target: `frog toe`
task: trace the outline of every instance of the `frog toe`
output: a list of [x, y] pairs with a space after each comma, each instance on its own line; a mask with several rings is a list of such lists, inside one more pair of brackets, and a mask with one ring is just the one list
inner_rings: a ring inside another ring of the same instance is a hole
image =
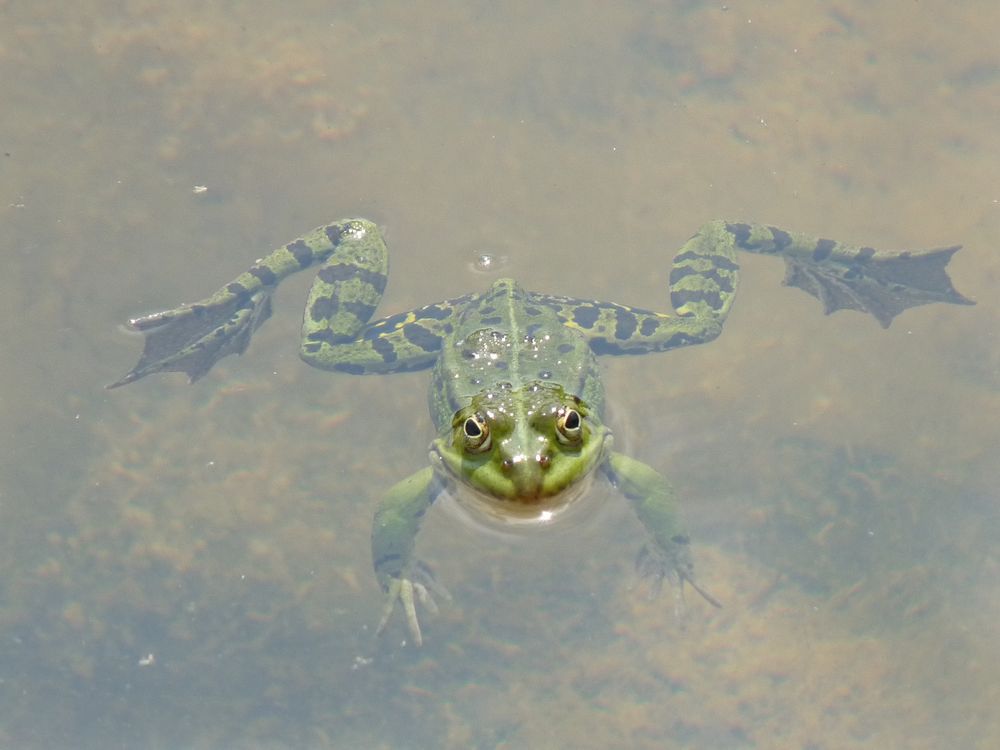
[[679, 549], [677, 554], [669, 558], [665, 553], [652, 545], [646, 544], [639, 552], [636, 562], [636, 569], [640, 577], [646, 581], [648, 586], [648, 599], [655, 599], [662, 589], [663, 581], [667, 577], [676, 582], [675, 595], [675, 608], [680, 616], [684, 609], [683, 587], [685, 583], [689, 584], [703, 599], [716, 608], [722, 608], [722, 604], [698, 583], [694, 576], [693, 564], [688, 555], [682, 554]]
[[401, 604], [408, 628], [414, 643], [418, 646], [422, 645], [422, 636], [414, 602], [414, 584], [409, 578], [393, 578], [389, 584], [381, 618], [376, 629], [376, 636], [382, 635], [395, 609], [397, 600]]
[[423, 608], [432, 615], [438, 615], [439, 608], [435, 600], [435, 595], [450, 602], [451, 596], [447, 589], [435, 579], [429, 567], [419, 563], [414, 566], [413, 575], [393, 578], [389, 581], [381, 619], [376, 629], [377, 636], [383, 633], [396, 607], [397, 601], [400, 605], [411, 637], [416, 646], [422, 646], [422, 634], [417, 613], [416, 605], [418, 601]]
[[[437, 614], [437, 608], [434, 602], [434, 597], [447, 602], [452, 601], [452, 596], [449, 591], [438, 579], [432, 568], [428, 564], [418, 560], [413, 563], [413, 577], [415, 584], [419, 583], [430, 605], [434, 607], [433, 613]], [[422, 599], [421, 603], [425, 603]]]

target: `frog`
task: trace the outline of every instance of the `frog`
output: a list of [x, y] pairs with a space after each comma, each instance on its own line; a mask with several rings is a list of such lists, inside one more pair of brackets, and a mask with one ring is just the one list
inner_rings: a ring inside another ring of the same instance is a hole
[[610, 302], [529, 291], [510, 278], [497, 279], [488, 288], [372, 320], [387, 285], [389, 258], [386, 242], [377, 224], [359, 217], [327, 223], [268, 254], [231, 282], [203, 300], [129, 320], [129, 327], [146, 335], [138, 363], [108, 389], [127, 385], [156, 372], [185, 372], [192, 383], [204, 376], [220, 358], [245, 351], [253, 334], [272, 314], [272, 295], [283, 278], [318, 265], [303, 316], [300, 357], [313, 368], [356, 375], [387, 374], [430, 369], [429, 411], [438, 434], [430, 442], [428, 463], [385, 491], [373, 517], [371, 540], [372, 568], [385, 600], [376, 633], [382, 634], [398, 610], [415, 646], [424, 643], [417, 608], [436, 613], [435, 598], [448, 593], [413, 551], [423, 517], [442, 494], [469, 496], [495, 516], [543, 523], [585, 494], [593, 477], [602, 476], [630, 502], [645, 534], [636, 563], [639, 576], [650, 583], [653, 596], [667, 579], [680, 600], [687, 584], [714, 608], [723, 606], [696, 577], [691, 541], [676, 491], [660, 471], [615, 449], [614, 433], [605, 421], [605, 398], [598, 357], [656, 353], [712, 341], [720, 335], [735, 299], [740, 273], [737, 252], [781, 256], [787, 269], [784, 283], [818, 298], [827, 314], [844, 309], [870, 314], [885, 329], [904, 309], [930, 303], [975, 304], [955, 289], [945, 267], [960, 246], [890, 252], [787, 231], [768, 225], [717, 220], [706, 223], [674, 253], [668, 279], [670, 311], [664, 312]]

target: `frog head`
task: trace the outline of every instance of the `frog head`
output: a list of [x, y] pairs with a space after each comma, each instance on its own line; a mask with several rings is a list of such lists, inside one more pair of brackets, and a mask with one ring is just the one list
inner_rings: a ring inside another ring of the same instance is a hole
[[567, 491], [581, 487], [603, 460], [610, 445], [610, 431], [580, 398], [565, 393], [561, 386], [536, 380], [516, 389], [502, 385], [481, 392], [471, 398], [469, 405], [455, 413], [449, 430], [432, 444], [431, 451], [449, 475], [459, 483], [507, 506], [517, 505], [534, 507], [565, 503]]

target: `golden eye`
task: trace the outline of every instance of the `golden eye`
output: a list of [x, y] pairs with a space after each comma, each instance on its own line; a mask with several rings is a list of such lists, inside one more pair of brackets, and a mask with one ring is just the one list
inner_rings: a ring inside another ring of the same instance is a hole
[[472, 453], [481, 453], [490, 449], [491, 445], [491, 438], [488, 424], [479, 414], [474, 414], [465, 419], [462, 426], [465, 449]]
[[574, 444], [581, 442], [582, 432], [582, 417], [576, 409], [568, 408], [560, 411], [556, 421], [556, 436], [560, 443], [567, 444]]

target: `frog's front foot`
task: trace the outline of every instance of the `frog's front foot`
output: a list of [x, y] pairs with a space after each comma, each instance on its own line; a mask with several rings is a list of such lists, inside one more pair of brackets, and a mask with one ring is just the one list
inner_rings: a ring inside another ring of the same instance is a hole
[[376, 636], [380, 635], [386, 628], [398, 601], [402, 608], [409, 632], [416, 646], [422, 646], [422, 635], [416, 610], [416, 600], [430, 613], [436, 615], [439, 610], [434, 598], [434, 594], [445, 600], [451, 600], [450, 594], [441, 584], [436, 581], [430, 569], [423, 565], [417, 565], [411, 576], [394, 577], [389, 579], [382, 616], [376, 630]]
[[684, 607], [683, 591], [684, 583], [688, 583], [699, 595], [716, 608], [721, 608], [722, 604], [713, 596], [698, 584], [694, 577], [694, 569], [687, 546], [686, 537], [683, 542], [679, 540], [669, 554], [652, 544], [645, 545], [640, 551], [636, 561], [636, 569], [640, 576], [648, 581], [650, 586], [650, 598], [655, 598], [660, 592], [664, 578], [676, 579], [676, 609], [678, 616], [682, 615]]

